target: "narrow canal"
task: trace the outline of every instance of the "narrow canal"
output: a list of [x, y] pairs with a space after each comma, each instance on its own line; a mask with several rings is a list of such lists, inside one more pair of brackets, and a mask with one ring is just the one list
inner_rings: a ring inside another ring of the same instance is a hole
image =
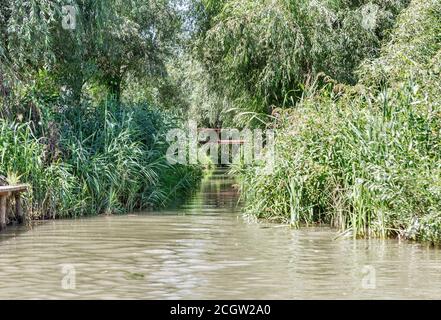
[[47, 221], [31, 227], [10, 227], [0, 234], [0, 298], [49, 299], [57, 298], [142, 299], [243, 299], [379, 298], [441, 298], [441, 251], [416, 244], [396, 241], [335, 239], [336, 233], [328, 227], [294, 230], [284, 226], [246, 221], [237, 208], [237, 194], [232, 186], [233, 182], [223, 171], [217, 171], [202, 183], [200, 191], [185, 205], [177, 209], [152, 213], [97, 217], [72, 220]]

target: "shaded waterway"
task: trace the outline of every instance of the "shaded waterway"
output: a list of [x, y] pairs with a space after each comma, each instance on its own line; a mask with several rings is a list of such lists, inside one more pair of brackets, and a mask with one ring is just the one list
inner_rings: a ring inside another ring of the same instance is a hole
[[335, 239], [335, 230], [320, 228], [295, 230], [281, 225], [250, 222], [243, 218], [237, 205], [238, 196], [231, 179], [222, 171], [218, 171], [202, 182], [201, 189], [188, 203], [176, 209], [151, 213], [141, 213], [119, 216], [107, 216], [70, 220], [46, 221], [32, 227], [10, 227], [0, 234], [0, 298], [49, 299], [63, 298], [82, 299], [96, 298], [103, 299], [318, 299], [372, 299], [441, 298], [441, 251], [417, 244], [392, 240], [371, 240]]

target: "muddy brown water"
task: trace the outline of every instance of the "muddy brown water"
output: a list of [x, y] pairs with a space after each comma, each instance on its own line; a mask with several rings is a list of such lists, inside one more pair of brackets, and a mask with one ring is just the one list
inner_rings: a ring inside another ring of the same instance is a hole
[[329, 299], [405, 299], [411, 298], [441, 299], [441, 251], [427, 246], [394, 240], [356, 240], [344, 238], [335, 239], [336, 231], [325, 227], [296, 230], [276, 224], [250, 222], [243, 218], [237, 204], [238, 195], [232, 187], [232, 180], [221, 170], [202, 182], [201, 191], [194, 195], [188, 203], [176, 209], [151, 213], [141, 213], [119, 216], [107, 216], [70, 220], [47, 221], [31, 227], [10, 227], [0, 235], [0, 299], [55, 299], [59, 298], [76, 299]]

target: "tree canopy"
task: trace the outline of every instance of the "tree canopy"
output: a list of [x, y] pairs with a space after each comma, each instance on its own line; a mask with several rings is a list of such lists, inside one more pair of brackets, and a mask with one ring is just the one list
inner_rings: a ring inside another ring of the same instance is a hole
[[204, 0], [197, 3], [206, 10], [200, 16], [201, 22], [197, 31], [197, 56], [210, 76], [213, 89], [232, 100], [239, 109], [270, 113], [274, 106], [278, 107], [295, 104], [303, 92], [303, 88], [313, 78], [322, 73], [338, 82], [354, 84], [357, 78], [353, 70], [366, 58], [372, 58], [378, 54], [381, 42], [387, 34], [387, 30], [392, 27], [396, 14], [409, 2], [405, 0], [350, 1], [346, 0], [254, 0], [247, 1], [235, 0], [218, 1]]
[[34, 0], [28, 1], [2, 0], [0, 15], [1, 40], [0, 44], [1, 64], [10, 66], [14, 71], [22, 76], [29, 76], [43, 69], [48, 71], [60, 84], [68, 87], [74, 97], [79, 97], [83, 86], [88, 81], [95, 81], [106, 86], [119, 99], [122, 82], [129, 73], [138, 77], [153, 76], [164, 73], [164, 60], [172, 49], [177, 32], [180, 27], [180, 21], [175, 3], [168, 0], [132, 0], [128, 1], [116, 0], [79, 0], [75, 1], [63, 0]]

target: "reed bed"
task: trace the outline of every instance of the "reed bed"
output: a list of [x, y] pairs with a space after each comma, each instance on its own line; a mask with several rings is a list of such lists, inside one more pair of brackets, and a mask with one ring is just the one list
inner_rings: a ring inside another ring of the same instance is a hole
[[324, 223], [337, 227], [343, 232], [352, 233], [354, 237], [397, 237], [439, 243], [441, 239], [441, 109], [439, 98], [441, 94], [441, 5], [439, 1], [422, 1], [416, 0], [400, 16], [390, 39], [384, 46], [378, 59], [367, 61], [359, 68], [360, 82], [355, 86], [343, 85], [328, 84], [323, 88], [311, 87], [297, 107], [279, 111], [278, 119], [271, 125], [277, 127], [275, 171], [269, 175], [261, 175], [257, 165], [249, 167], [238, 166], [234, 170], [240, 174], [241, 189], [245, 204], [245, 211], [261, 218], [280, 220], [294, 225]]
[[[19, 177], [20, 182], [29, 183], [33, 187], [25, 200], [31, 218], [51, 218], [118, 213], [164, 206], [190, 191], [199, 180], [202, 170], [197, 166], [170, 166], [165, 159], [166, 145], [164, 135], [168, 127], [166, 116], [146, 105], [130, 106], [112, 103], [107, 103], [101, 106], [85, 105], [70, 113], [66, 112], [55, 114], [56, 121], [48, 124], [40, 123], [47, 128], [36, 130], [34, 121], [20, 122], [0, 118], [0, 172], [9, 177]], [[38, 135], [36, 131], [47, 133]]]

